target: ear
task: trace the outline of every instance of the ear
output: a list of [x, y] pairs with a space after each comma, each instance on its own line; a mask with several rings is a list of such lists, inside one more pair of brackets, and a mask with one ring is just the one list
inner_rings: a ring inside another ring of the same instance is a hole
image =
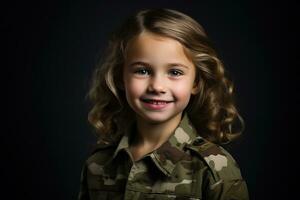
[[195, 95], [200, 92], [200, 90], [199, 86], [197, 82], [195, 82], [191, 91], [191, 94], [194, 95]]

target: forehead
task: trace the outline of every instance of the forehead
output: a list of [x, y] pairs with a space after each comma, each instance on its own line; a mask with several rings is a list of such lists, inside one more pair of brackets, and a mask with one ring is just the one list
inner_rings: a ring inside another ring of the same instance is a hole
[[187, 54], [186, 50], [180, 42], [174, 39], [156, 34], [148, 32], [143, 32], [136, 37], [131, 41], [129, 43], [127, 49], [127, 55], [126, 62], [134, 61], [139, 60], [144, 60], [156, 64], [160, 64], [174, 62], [174, 63], [179, 62], [188, 66], [193, 66], [193, 63]]

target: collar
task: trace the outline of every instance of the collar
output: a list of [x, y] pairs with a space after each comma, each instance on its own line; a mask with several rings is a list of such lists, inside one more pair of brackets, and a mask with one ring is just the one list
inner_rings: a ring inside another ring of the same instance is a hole
[[[145, 156], [149, 156], [155, 164], [160, 171], [167, 176], [170, 176], [176, 165], [180, 160], [191, 160], [190, 156], [184, 151], [185, 145], [190, 144], [197, 138], [199, 137], [196, 131], [192, 125], [188, 117], [187, 113], [184, 113], [182, 118], [179, 124], [167, 141], [164, 143], [157, 149]], [[130, 155], [131, 155], [128, 150], [129, 146], [130, 135], [134, 129], [132, 127], [125, 132], [120, 141], [110, 160], [104, 165], [107, 165], [114, 160], [120, 151], [125, 150]]]

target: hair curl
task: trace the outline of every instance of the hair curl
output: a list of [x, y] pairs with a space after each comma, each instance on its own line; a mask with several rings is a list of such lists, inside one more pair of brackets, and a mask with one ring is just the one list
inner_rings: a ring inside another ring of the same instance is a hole
[[[96, 68], [93, 75], [90, 89], [87, 96], [90, 100], [92, 106], [88, 116], [88, 120], [93, 126], [100, 137], [113, 140], [119, 136], [121, 130], [123, 130], [133, 122], [134, 116], [134, 112], [127, 103], [125, 94], [122, 88], [122, 73], [128, 45], [131, 40], [142, 32], [145, 31], [174, 39], [180, 42], [183, 46], [186, 53], [192, 60], [196, 67], [196, 80], [198, 84], [199, 91], [196, 95], [192, 95], [189, 104], [185, 109], [193, 125], [200, 135], [211, 141], [218, 143], [226, 143], [237, 137], [244, 129], [244, 123], [235, 106], [235, 101], [233, 95], [233, 83], [227, 78], [228, 74], [201, 25], [197, 23], [194, 19], [178, 11], [167, 9], [150, 9], [140, 11], [128, 18], [122, 26], [113, 33], [109, 41], [108, 46]], [[238, 117], [241, 123], [241, 130], [236, 132], [232, 132], [232, 125]]]

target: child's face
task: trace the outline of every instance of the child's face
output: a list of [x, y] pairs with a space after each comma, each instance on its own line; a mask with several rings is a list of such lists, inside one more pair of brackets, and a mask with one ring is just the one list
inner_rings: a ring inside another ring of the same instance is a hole
[[155, 123], [165, 122], [181, 114], [189, 102], [191, 94], [195, 94], [197, 90], [196, 85], [194, 83], [196, 74], [195, 65], [186, 56], [184, 52], [183, 47], [179, 42], [173, 39], [146, 32], [144, 32], [129, 44], [127, 56], [124, 66], [123, 75], [124, 87], [127, 100], [132, 109], [139, 115], [137, 116], [148, 122]]

